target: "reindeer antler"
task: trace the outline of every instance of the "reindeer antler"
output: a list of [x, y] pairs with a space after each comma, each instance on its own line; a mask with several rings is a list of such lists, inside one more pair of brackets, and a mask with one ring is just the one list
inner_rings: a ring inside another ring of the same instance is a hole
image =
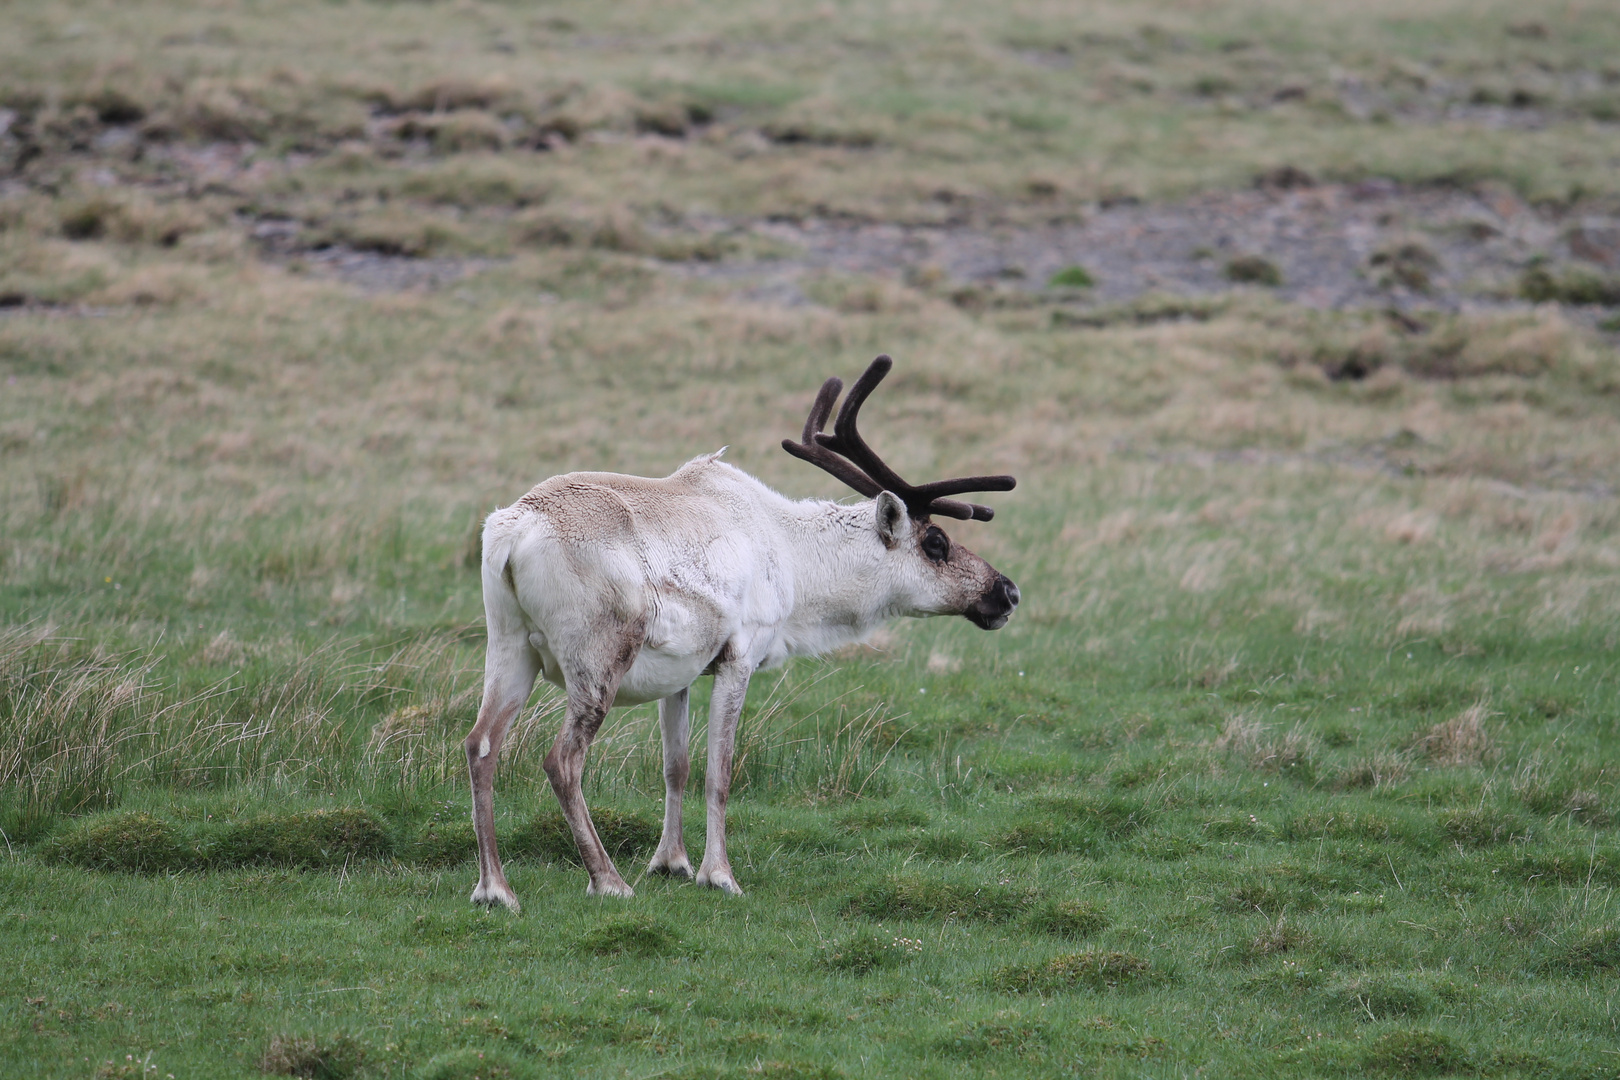
[[904, 502], [909, 513], [916, 518], [936, 514], [953, 518], [991, 521], [994, 511], [989, 507], [946, 497], [969, 492], [1013, 490], [1017, 481], [1006, 475], [956, 478], [912, 486], [884, 463], [859, 434], [856, 421], [862, 404], [893, 367], [889, 355], [878, 356], [851, 389], [834, 423], [833, 435], [822, 431], [844, 384], [833, 376], [822, 385], [807, 419], [801, 442], [783, 439], [784, 450], [827, 471], [864, 496], [873, 497], [883, 490], [890, 490]]

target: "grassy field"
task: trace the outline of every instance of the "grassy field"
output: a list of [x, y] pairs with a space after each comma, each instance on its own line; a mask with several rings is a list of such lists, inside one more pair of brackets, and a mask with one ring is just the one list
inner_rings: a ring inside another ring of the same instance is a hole
[[[1188, 305], [1153, 297], [1077, 319], [1038, 289], [1016, 302], [962, 304], [946, 282], [826, 275], [797, 307], [750, 299], [746, 277], [677, 272], [773, 258], [732, 226], [769, 217], [1029, 228], [1111, 201], [1243, 186], [1283, 164], [1329, 179], [1477, 185], [1576, 220], [1620, 200], [1620, 22], [1606, 5], [1400, 4], [771, 5], [11, 4], [0, 57], [0, 831], [0, 1075], [71, 1077], [609, 1077], [1620, 1075], [1620, 760], [1612, 737], [1620, 709], [1620, 347], [1558, 303], [1399, 313], [1307, 310], [1250, 287]], [[662, 786], [653, 709], [614, 712], [593, 752], [586, 792], [636, 898], [590, 901], [541, 769], [560, 704], [544, 689], [504, 752], [496, 810], [522, 917], [468, 906], [475, 874], [461, 741], [478, 706], [483, 644], [475, 549], [481, 516], [550, 474], [586, 467], [658, 475], [713, 449], [789, 494], [841, 497], [835, 481], [780, 452], [825, 375], [853, 376], [879, 351], [898, 361], [867, 422], [873, 441], [904, 474], [1016, 473], [993, 522], [950, 529], [1020, 583], [1025, 602], [1008, 628], [988, 635], [962, 621], [899, 624], [868, 648], [758, 676], [743, 720], [731, 836], [741, 900], [638, 876], [655, 840]], [[359, 288], [329, 271], [330, 251], [446, 270], [440, 288]]]

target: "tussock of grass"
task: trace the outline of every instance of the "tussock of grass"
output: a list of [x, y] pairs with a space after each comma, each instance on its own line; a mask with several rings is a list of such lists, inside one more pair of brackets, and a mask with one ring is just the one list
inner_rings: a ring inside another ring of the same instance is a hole
[[69, 827], [50, 839], [44, 850], [48, 858], [92, 870], [156, 873], [180, 869], [197, 864], [197, 852], [183, 841], [171, 825], [149, 813], [136, 811], [91, 820]]
[[1138, 798], [1127, 796], [1105, 796], [1083, 797], [1051, 796], [1030, 800], [1014, 824], [997, 838], [998, 846], [1007, 851], [1066, 852], [1077, 854], [1099, 854], [1108, 843], [1130, 836], [1152, 819], [1152, 811]]
[[1258, 841], [1272, 840], [1278, 833], [1273, 825], [1254, 814], [1239, 814], [1228, 817], [1215, 818], [1204, 823], [1202, 827], [1205, 836], [1214, 840]]
[[[1287, 368], [1310, 364], [1332, 381], [1360, 382], [1388, 369], [1423, 378], [1448, 379], [1505, 375], [1529, 378], [1560, 369], [1607, 386], [1611, 376], [1594, 368], [1578, 336], [1571, 333], [1567, 322], [1554, 312], [1542, 311], [1530, 314], [1431, 315], [1393, 322], [1363, 313], [1317, 327], [1280, 347], [1277, 359]], [[1373, 397], [1399, 398], [1405, 392], [1399, 380], [1370, 380], [1365, 391]]]
[[762, 1060], [757, 1058], [747, 1067], [729, 1068], [703, 1063], [682, 1064], [660, 1074], [672, 1080], [749, 1080], [756, 1077], [770, 1078], [774, 1080], [843, 1080], [846, 1074], [827, 1064], [800, 1060]]
[[[523, 856], [547, 861], [579, 865], [578, 848], [567, 822], [559, 809], [551, 809], [536, 815], [515, 830], [505, 847], [511, 856]], [[601, 806], [592, 808], [591, 815], [597, 833], [609, 855], [617, 861], [636, 857], [655, 848], [661, 834], [661, 825], [642, 815]]]
[[1088, 826], [1084, 822], [1057, 820], [1046, 818], [1032, 818], [1017, 823], [996, 838], [996, 847], [1005, 852], [1062, 853], [1095, 857], [1101, 854], [1108, 838], [1104, 830]]
[[1275, 955], [1291, 952], [1306, 945], [1310, 939], [1309, 934], [1280, 915], [1248, 943], [1248, 952], [1250, 956], [1259, 957]]
[[1557, 271], [1543, 265], [1527, 270], [1520, 279], [1519, 292], [1524, 299], [1537, 303], [1553, 301], [1570, 304], [1613, 306], [1620, 305], [1620, 278], [1584, 268], [1570, 267]]
[[1259, 285], [1269, 287], [1279, 287], [1283, 282], [1282, 273], [1274, 263], [1260, 255], [1245, 255], [1234, 258], [1226, 263], [1223, 271], [1226, 278], [1234, 283]]
[[1308, 781], [1313, 771], [1314, 759], [1319, 750], [1316, 740], [1308, 732], [1297, 726], [1279, 736], [1273, 735], [1271, 726], [1247, 716], [1238, 715], [1231, 718], [1213, 744], [1214, 752], [1234, 758], [1257, 770], [1287, 775]]
[[988, 849], [971, 837], [955, 832], [936, 832], [914, 838], [908, 837], [903, 841], [904, 846], [912, 847], [924, 856], [941, 861], [951, 862], [982, 853]]
[[1341, 789], [1382, 789], [1395, 786], [1405, 781], [1411, 775], [1411, 762], [1407, 755], [1392, 751], [1380, 751], [1364, 759], [1350, 762], [1333, 775], [1332, 780], [1334, 786]]
[[296, 1034], [277, 1034], [272, 1037], [258, 1061], [260, 1071], [271, 1075], [296, 1077], [305, 1080], [345, 1080], [357, 1074], [365, 1063], [366, 1055], [364, 1046], [349, 1036], [341, 1035], [326, 1037]]
[[936, 1038], [935, 1045], [940, 1052], [956, 1057], [974, 1057], [1002, 1053], [1018, 1055], [1036, 1053], [1045, 1048], [1050, 1038], [1045, 1025], [1037, 1021], [1027, 1019], [1016, 1010], [1001, 1010], [984, 1020], [961, 1022]]
[[1495, 741], [1486, 726], [1486, 720], [1490, 714], [1482, 702], [1466, 709], [1453, 718], [1435, 725], [1422, 734], [1414, 744], [1415, 750], [1434, 765], [1457, 767], [1477, 765], [1498, 752]]
[[1047, 284], [1049, 288], [1060, 289], [1080, 289], [1092, 287], [1095, 283], [1094, 278], [1083, 266], [1074, 265], [1065, 268], [1053, 274], [1048, 280]]
[[1513, 841], [1529, 840], [1529, 825], [1520, 817], [1484, 808], [1476, 808], [1446, 815], [1441, 818], [1441, 829], [1448, 839], [1468, 846], [1481, 847]]
[[1170, 323], [1200, 323], [1209, 321], [1228, 307], [1230, 302], [1220, 298], [1188, 297], [1149, 294], [1127, 304], [1105, 305], [1082, 311], [1059, 309], [1052, 312], [1051, 321], [1054, 328], [1077, 328], [1104, 329], [1113, 327], [1148, 326]]
[[1551, 817], [1565, 817], [1569, 820], [1599, 828], [1605, 828], [1614, 824], [1614, 815], [1608, 806], [1609, 800], [1600, 792], [1574, 787], [1570, 781], [1547, 780], [1539, 777], [1529, 777], [1515, 784], [1515, 793], [1529, 811]]
[[1202, 839], [1177, 832], [1154, 829], [1138, 836], [1128, 845], [1128, 849], [1147, 858], [1165, 862], [1180, 861], [1191, 857], [1204, 850], [1207, 845]]
[[476, 837], [471, 823], [466, 821], [431, 822], [407, 842], [399, 846], [397, 854], [403, 861], [426, 868], [445, 868], [469, 862], [476, 856]]
[[849, 899], [845, 906], [848, 913], [878, 920], [923, 918], [997, 922], [1011, 920], [1031, 907], [1041, 899], [1038, 889], [989, 884], [973, 884], [912, 876], [896, 876], [881, 881]]
[[1379, 282], [1385, 287], [1398, 286], [1423, 294], [1430, 292], [1433, 284], [1433, 277], [1441, 268], [1439, 259], [1427, 245], [1418, 240], [1405, 240], [1385, 247], [1373, 253], [1369, 260], [1370, 266], [1379, 271]]
[[138, 1060], [134, 1054], [126, 1054], [122, 1062], [111, 1059], [104, 1060], [96, 1069], [94, 1076], [95, 1080], [158, 1080], [162, 1074], [160, 1067], [150, 1061], [153, 1053], [149, 1052]]
[[1082, 988], [1098, 990], [1138, 986], [1161, 976], [1149, 961], [1125, 952], [1091, 951], [1057, 956], [1043, 963], [1024, 965], [1015, 964], [1000, 968], [987, 977], [986, 985], [993, 990], [1015, 993], [1050, 993]]
[[858, 975], [862, 975], [878, 970], [893, 969], [915, 960], [923, 948], [922, 940], [868, 931], [861, 931], [838, 944], [822, 947], [818, 961], [829, 969]]
[[1242, 884], [1223, 895], [1217, 902], [1218, 909], [1235, 914], [1258, 912], [1271, 917], [1278, 916], [1287, 911], [1311, 911], [1319, 904], [1315, 893], [1306, 888], [1286, 882], [1260, 881]]
[[448, 1052], [436, 1056], [424, 1064], [417, 1075], [423, 1080], [512, 1080], [533, 1075], [533, 1071], [512, 1055], [500, 1050], [468, 1048]]
[[890, 828], [924, 828], [930, 823], [929, 815], [911, 806], [892, 806], [873, 804], [842, 815], [839, 819], [839, 824], [851, 832]]
[[1354, 811], [1344, 809], [1314, 811], [1288, 819], [1280, 833], [1284, 838], [1293, 841], [1322, 838], [1382, 841], [1398, 838], [1411, 839], [1410, 835], [1398, 826], [1396, 819], [1375, 811]]
[[284, 814], [266, 813], [226, 827], [208, 848], [209, 863], [224, 867], [253, 866], [282, 866], [302, 868], [340, 867], [354, 861], [386, 855], [393, 849], [385, 823], [367, 809], [349, 807]]
[[674, 929], [647, 915], [636, 914], [609, 918], [585, 933], [579, 940], [578, 946], [581, 951], [600, 956], [624, 955], [643, 958], [673, 954], [681, 949], [681, 939]]
[[1541, 886], [1562, 886], [1591, 884], [1603, 886], [1620, 885], [1620, 854], [1611, 849], [1554, 848], [1537, 845], [1523, 850], [1518, 850], [1502, 859], [1500, 872], [1511, 879]]
[[1067, 900], [1052, 902], [1032, 912], [1026, 920], [1026, 925], [1035, 930], [1056, 936], [1077, 939], [1090, 937], [1104, 930], [1110, 923], [1109, 915], [1101, 906], [1083, 901]]
[[1364, 975], [1332, 986], [1322, 992], [1323, 1000], [1344, 1014], [1363, 1022], [1379, 1022], [1402, 1017], [1425, 1015], [1435, 1009], [1439, 999], [1430, 987], [1410, 977], [1390, 974]]
[[1284, 960], [1279, 966], [1258, 972], [1245, 978], [1241, 985], [1244, 992], [1252, 994], [1275, 994], [1286, 998], [1312, 991], [1319, 987], [1322, 981], [1322, 974], [1314, 967], [1305, 965], [1294, 960]]
[[848, 839], [825, 827], [801, 827], [766, 828], [752, 832], [753, 837], [772, 848], [782, 848], [793, 851], [823, 853], [844, 850], [850, 844]]
[[1462, 1070], [1468, 1066], [1468, 1057], [1449, 1036], [1434, 1031], [1402, 1029], [1388, 1032], [1378, 1037], [1366, 1051], [1363, 1063], [1368, 1070], [1396, 1076], [1419, 1076], [1442, 1075]]
[[1585, 932], [1560, 948], [1543, 963], [1543, 971], [1575, 975], [1586, 975], [1609, 972], [1620, 969], [1620, 930], [1613, 926], [1606, 926]]

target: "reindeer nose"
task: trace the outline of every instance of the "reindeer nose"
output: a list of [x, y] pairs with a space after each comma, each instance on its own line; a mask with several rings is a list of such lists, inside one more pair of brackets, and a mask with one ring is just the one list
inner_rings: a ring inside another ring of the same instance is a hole
[[998, 582], [1012, 607], [1016, 607], [1020, 601], [1020, 592], [1015, 583], [1004, 575], [1000, 575]]

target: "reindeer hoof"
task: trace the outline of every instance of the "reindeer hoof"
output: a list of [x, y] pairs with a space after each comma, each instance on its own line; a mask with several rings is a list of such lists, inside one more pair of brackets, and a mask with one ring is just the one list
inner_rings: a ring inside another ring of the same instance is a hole
[[633, 889], [623, 879], [616, 876], [610, 879], [605, 879], [599, 883], [593, 879], [587, 887], [587, 896], [605, 896], [623, 898], [632, 898], [634, 894]]
[[674, 861], [661, 861], [655, 858], [648, 868], [648, 873], [686, 880], [693, 880], [694, 872], [688, 859], [683, 856]]
[[696, 884], [722, 891], [729, 895], [736, 896], [743, 896], [743, 891], [728, 871], [717, 871], [715, 872], [701, 872], [697, 875]]
[[512, 890], [504, 884], [490, 885], [480, 882], [475, 888], [471, 896], [472, 904], [492, 907], [499, 903], [515, 914], [521, 911], [521, 905]]

